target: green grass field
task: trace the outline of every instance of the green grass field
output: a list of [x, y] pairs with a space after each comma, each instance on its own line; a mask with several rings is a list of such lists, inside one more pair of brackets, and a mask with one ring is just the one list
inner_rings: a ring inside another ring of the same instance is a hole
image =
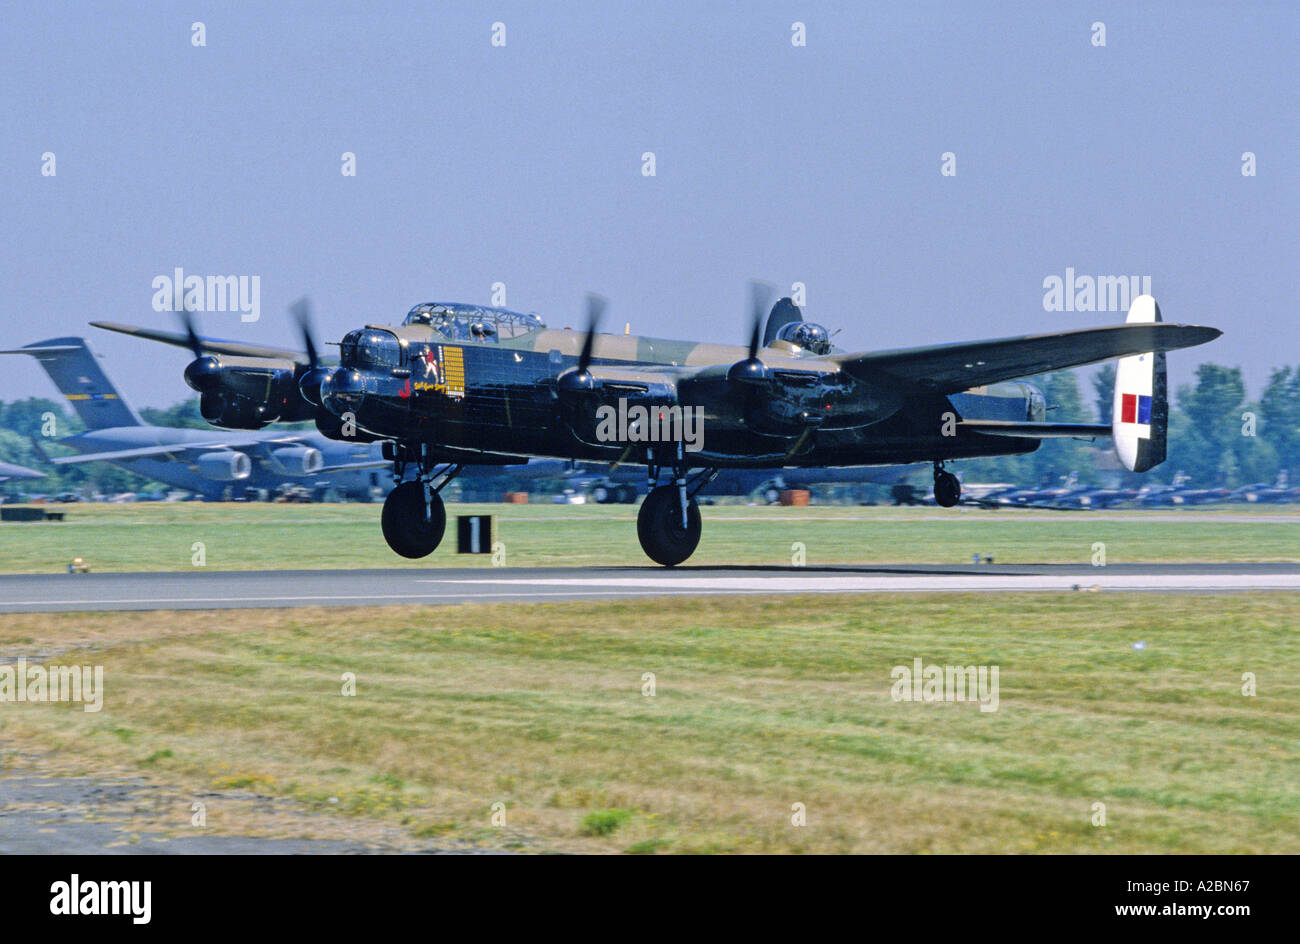
[[[203, 796], [211, 833], [283, 831], [258, 797], [312, 812], [317, 836], [362, 835], [380, 824], [419, 845], [463, 843], [531, 851], [668, 852], [1300, 852], [1300, 618], [1294, 594], [1176, 595], [1044, 594], [699, 599], [656, 608], [636, 602], [279, 611], [0, 615], [0, 658], [46, 651], [59, 663], [104, 665], [105, 705], [98, 715], [68, 705], [0, 704], [0, 741], [8, 760], [48, 773], [138, 777], [165, 786], [175, 804], [141, 812], [137, 828], [187, 833], [192, 799]], [[890, 672], [919, 656], [928, 663], [999, 667], [999, 709], [893, 701]], [[343, 673], [356, 673], [356, 696], [341, 695]], [[1256, 673], [1258, 694], [1241, 694], [1245, 672]], [[790, 824], [795, 803], [806, 805], [806, 826]], [[505, 826], [492, 825], [494, 803], [507, 812]], [[1093, 826], [1097, 803], [1106, 804], [1106, 825]], [[647, 672], [655, 676], [655, 695], [642, 694]]]
[[[973, 553], [990, 554], [1004, 562], [1088, 562], [1095, 542], [1105, 542], [1108, 561], [1300, 561], [1300, 508], [1244, 506], [1217, 510], [1084, 512], [829, 506], [794, 508], [730, 504], [703, 508], [704, 535], [691, 564], [789, 564], [794, 542], [805, 544], [807, 564], [969, 562]], [[63, 523], [0, 524], [0, 572], [51, 572], [63, 570], [73, 557], [83, 557], [97, 571], [190, 569], [195, 541], [203, 543], [207, 567], [214, 569], [422, 567], [490, 565], [489, 560], [454, 554], [454, 531], [433, 556], [413, 563], [389, 551], [379, 530], [380, 505], [334, 505], [143, 503], [132, 505], [51, 505], [67, 514]], [[497, 531], [509, 565], [647, 565], [635, 536], [635, 506], [476, 505], [451, 504], [447, 515], [485, 513], [497, 516]]]

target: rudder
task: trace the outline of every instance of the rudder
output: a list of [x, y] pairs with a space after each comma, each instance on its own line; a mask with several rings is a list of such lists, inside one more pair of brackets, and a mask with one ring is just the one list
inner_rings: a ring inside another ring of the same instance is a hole
[[34, 356], [62, 394], [66, 397], [88, 429], [143, 425], [142, 420], [122, 398], [101, 367], [85, 339], [77, 337], [61, 337], [33, 343], [17, 349], [2, 351], [0, 353], [24, 353]]

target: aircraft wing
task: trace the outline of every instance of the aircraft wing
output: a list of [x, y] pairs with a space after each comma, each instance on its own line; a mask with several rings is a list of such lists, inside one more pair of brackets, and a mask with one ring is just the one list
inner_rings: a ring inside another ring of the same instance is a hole
[[364, 459], [353, 462], [345, 462], [324, 466], [318, 472], [325, 473], [344, 471], [352, 471], [376, 468], [387, 468], [393, 465], [391, 461], [380, 459]]
[[[205, 337], [200, 337], [204, 351], [209, 353], [295, 361], [304, 364], [308, 362], [308, 354], [300, 351]], [[104, 321], [91, 321], [90, 325], [103, 329], [156, 341], [187, 349], [191, 348], [186, 334]]]
[[303, 437], [290, 435], [272, 440], [265, 439], [249, 440], [218, 440], [202, 442], [184, 442], [76, 455], [50, 458], [51, 463], [57, 465], [77, 464], [95, 461], [119, 461], [163, 455], [171, 455], [194, 451], [208, 451], [222, 449], [242, 450], [283, 443], [291, 443], [297, 441]]
[[1203, 344], [1221, 335], [1221, 331], [1211, 327], [1156, 322], [1152, 323], [1130, 323], [1065, 332], [865, 353], [827, 355], [824, 359], [837, 364], [847, 373], [862, 380], [890, 381], [927, 387], [943, 394], [959, 392], [977, 386], [1149, 352], [1161, 352]]

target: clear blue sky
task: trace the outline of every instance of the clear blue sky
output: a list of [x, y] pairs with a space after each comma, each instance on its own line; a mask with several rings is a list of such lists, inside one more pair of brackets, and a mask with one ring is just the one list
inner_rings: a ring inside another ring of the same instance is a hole
[[[166, 405], [183, 398], [185, 353], [85, 327], [91, 318], [170, 326], [172, 316], [151, 310], [151, 279], [182, 265], [189, 273], [260, 275], [263, 318], [252, 326], [227, 313], [205, 317], [208, 334], [283, 344], [294, 340], [284, 308], [302, 293], [314, 298], [320, 337], [333, 341], [360, 322], [397, 320], [418, 300], [488, 301], [492, 282], [506, 282], [509, 307], [540, 312], [553, 325], [578, 324], [584, 291], [609, 297], [608, 325], [654, 335], [743, 342], [747, 278], [808, 285], [808, 315], [838, 330], [842, 347], [869, 349], [1072, 328], [1121, 320], [1123, 314], [1043, 311], [1043, 278], [1053, 274], [1149, 275], [1167, 320], [1216, 324], [1226, 335], [1209, 347], [1170, 357], [1175, 385], [1203, 358], [1243, 366], [1255, 394], [1271, 366], [1300, 362], [1296, 293], [1300, 236], [1298, 30], [1297, 4], [862, 4], [687, 4], [636, 1], [556, 5], [531, 3], [5, 4], [0, 41], [3, 188], [2, 347], [60, 334], [87, 334], [136, 405]], [[53, 392], [34, 363], [9, 358], [0, 372], [0, 399]], [[1257, 154], [1258, 177], [1241, 176], [1241, 152]], [[205, 22], [207, 48], [192, 47], [190, 23]], [[793, 21], [807, 23], [807, 47], [790, 45]], [[357, 154], [357, 177], [340, 175], [342, 152]], [[641, 176], [642, 152], [656, 152], [657, 177]], [[490, 45], [491, 23], [506, 23], [506, 48]], [[944, 151], [957, 154], [957, 177], [939, 174]], [[41, 176], [41, 154], [56, 153], [57, 177]], [[1091, 45], [1093, 21], [1106, 23], [1106, 48]]]

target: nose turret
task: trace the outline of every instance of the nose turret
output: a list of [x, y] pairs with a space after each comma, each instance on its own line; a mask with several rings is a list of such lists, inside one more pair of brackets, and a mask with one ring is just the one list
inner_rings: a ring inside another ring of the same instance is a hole
[[364, 386], [361, 372], [349, 367], [340, 367], [327, 375], [320, 384], [320, 396], [322, 405], [338, 417], [347, 412], [356, 413], [364, 399]]

